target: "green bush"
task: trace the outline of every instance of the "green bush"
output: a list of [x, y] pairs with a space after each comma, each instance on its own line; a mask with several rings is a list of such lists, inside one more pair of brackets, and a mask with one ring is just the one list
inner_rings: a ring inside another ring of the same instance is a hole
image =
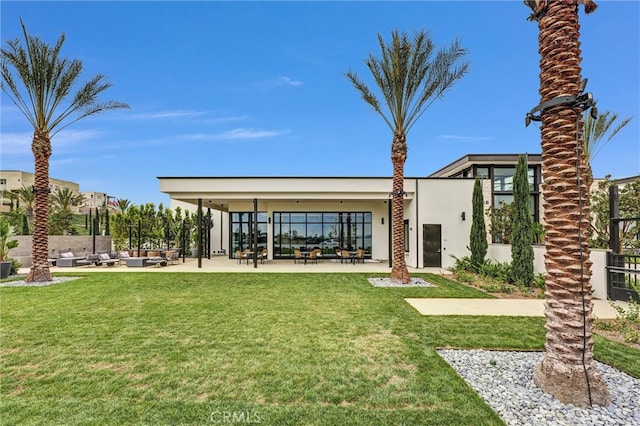
[[490, 293], [501, 293], [508, 294], [512, 292], [512, 287], [508, 285], [508, 284], [504, 282], [494, 281], [480, 283], [479, 287], [483, 290]]
[[539, 273], [534, 275], [534, 279], [533, 281], [535, 286], [543, 290], [545, 289], [545, 284], [546, 280], [545, 275], [544, 273]]
[[464, 256], [460, 258], [453, 255], [451, 255], [455, 260], [454, 266], [448, 269], [453, 273], [460, 272], [475, 272], [475, 268], [473, 267], [472, 262], [470, 256]]
[[459, 270], [454, 273], [454, 277], [458, 282], [465, 283], [469, 284], [474, 282], [474, 275], [470, 273], [463, 270]]
[[19, 269], [22, 267], [22, 263], [13, 258], [10, 258], [10, 259], [12, 263], [10, 275], [15, 275], [17, 274]]
[[508, 283], [512, 282], [511, 275], [511, 266], [508, 262], [498, 263], [500, 262], [495, 263], [488, 260], [481, 266], [478, 272], [481, 276], [486, 277], [492, 278], [503, 283]]
[[[616, 310], [616, 327], [622, 334], [625, 342], [634, 343], [640, 343], [640, 304], [630, 297], [628, 303], [628, 309], [615, 304], [613, 301], [610, 301], [611, 306]], [[636, 292], [640, 293], [640, 286], [632, 282], [628, 282]]]

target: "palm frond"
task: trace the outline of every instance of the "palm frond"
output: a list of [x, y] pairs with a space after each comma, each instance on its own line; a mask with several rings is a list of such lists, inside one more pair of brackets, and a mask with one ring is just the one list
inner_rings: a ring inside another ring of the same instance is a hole
[[599, 113], [595, 119], [589, 114], [585, 114], [583, 120], [583, 149], [586, 160], [590, 163], [603, 148], [612, 140], [615, 135], [631, 121], [632, 117], [626, 118], [616, 124], [619, 118], [618, 113], [607, 111]]
[[[102, 102], [98, 100], [99, 95], [112, 86], [103, 75], [97, 75], [81, 86], [73, 96], [69, 98], [77, 83], [83, 69], [81, 61], [77, 59], [71, 60], [61, 57], [61, 52], [66, 37], [63, 32], [54, 45], [50, 46], [38, 37], [28, 34], [25, 24], [21, 19], [24, 41], [24, 47], [21, 39], [7, 41], [7, 48], [0, 51], [2, 84], [2, 89], [29, 121], [34, 128], [52, 135], [71, 124], [90, 115], [113, 109], [128, 108], [126, 104], [113, 101]], [[75, 117], [70, 117], [77, 112]]]

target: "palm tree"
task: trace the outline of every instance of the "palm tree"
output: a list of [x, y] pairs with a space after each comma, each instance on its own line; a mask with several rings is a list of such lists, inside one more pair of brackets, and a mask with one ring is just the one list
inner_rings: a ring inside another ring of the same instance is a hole
[[67, 187], [56, 190], [50, 197], [50, 202], [52, 210], [54, 214], [55, 221], [59, 231], [66, 235], [66, 234], [70, 227], [73, 213], [73, 208], [79, 206], [85, 201], [85, 197], [81, 194], [75, 193]]
[[126, 214], [127, 211], [131, 205], [131, 204], [130, 200], [126, 199], [118, 199], [114, 201], [113, 201], [108, 204], [108, 207], [111, 208], [114, 213], [119, 213]]
[[619, 117], [617, 113], [613, 113], [609, 111], [599, 113], [595, 119], [589, 114], [584, 114], [583, 121], [584, 121], [583, 134], [583, 149], [588, 168], [587, 184], [589, 188], [593, 180], [591, 164], [595, 157], [606, 144], [612, 140], [615, 135], [631, 121], [632, 117], [625, 118], [614, 126]]
[[50, 198], [50, 202], [55, 209], [60, 210], [72, 210], [72, 208], [81, 205], [85, 201], [85, 197], [81, 194], [74, 192], [68, 188], [64, 188], [58, 189], [52, 194]]
[[457, 40], [447, 49], [439, 49], [433, 58], [435, 47], [428, 34], [423, 31], [418, 32], [412, 40], [408, 39], [407, 35], [393, 30], [391, 44], [387, 45], [379, 33], [378, 38], [382, 54], [380, 58], [370, 55], [365, 62], [371, 72], [389, 110], [389, 115], [385, 114], [376, 96], [359, 78], [355, 72], [349, 71], [346, 76], [360, 93], [364, 101], [368, 104], [381, 116], [392, 132], [391, 159], [393, 166], [392, 203], [392, 264], [391, 279], [403, 283], [409, 283], [410, 279], [404, 256], [404, 193], [403, 189], [404, 177], [404, 165], [407, 158], [406, 135], [428, 107], [459, 79], [465, 75], [468, 69], [468, 63], [456, 64], [466, 53], [466, 49], [461, 48]]
[[35, 183], [34, 187], [35, 199], [35, 223], [32, 246], [32, 266], [26, 280], [30, 282], [51, 281], [51, 276], [47, 260], [48, 248], [49, 161], [52, 151], [51, 139], [61, 130], [77, 121], [94, 114], [113, 109], [128, 108], [126, 104], [113, 101], [99, 102], [98, 95], [112, 86], [100, 73], [81, 86], [73, 96], [69, 98], [70, 93], [82, 70], [82, 62], [77, 59], [71, 60], [60, 57], [60, 52], [65, 39], [63, 32], [53, 48], [37, 37], [29, 35], [23, 22], [21, 21], [26, 49], [18, 38], [7, 42], [7, 48], [0, 50], [2, 80], [1, 89], [25, 116], [34, 129], [31, 149], [34, 155], [35, 169]]
[[[546, 280], [545, 302], [546, 330], [545, 354], [534, 372], [534, 381], [544, 392], [549, 393], [562, 402], [580, 406], [595, 404], [607, 405], [610, 399], [605, 382], [596, 369], [593, 357], [592, 312], [588, 235], [589, 225], [589, 206], [582, 198], [589, 195], [586, 183], [587, 165], [584, 155], [576, 153], [576, 145], [581, 146], [581, 122], [582, 110], [577, 103], [564, 103], [544, 109], [541, 114], [542, 166], [546, 230], [546, 252], [545, 256]], [[597, 5], [590, 1], [558, 1], [528, 0], [524, 3], [534, 11], [529, 20], [536, 20], [539, 26], [540, 86], [541, 104], [567, 94], [579, 94], [581, 81], [578, 4], [585, 3], [586, 13], [593, 11]]]
[[27, 224], [30, 230], [33, 228], [33, 213], [34, 211], [35, 195], [32, 187], [27, 187], [23, 185], [19, 190], [18, 188], [16, 195], [19, 201], [21, 201], [25, 210], [25, 214], [27, 219]]

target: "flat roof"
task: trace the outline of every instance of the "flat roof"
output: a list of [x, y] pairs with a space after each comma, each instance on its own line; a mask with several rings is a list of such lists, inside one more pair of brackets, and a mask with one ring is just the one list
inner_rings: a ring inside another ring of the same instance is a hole
[[[435, 178], [449, 177], [457, 173], [474, 164], [499, 164], [517, 164], [520, 154], [468, 154], [447, 165], [428, 176], [428, 177]], [[542, 163], [542, 154], [526, 154], [528, 158], [529, 163], [538, 164]]]

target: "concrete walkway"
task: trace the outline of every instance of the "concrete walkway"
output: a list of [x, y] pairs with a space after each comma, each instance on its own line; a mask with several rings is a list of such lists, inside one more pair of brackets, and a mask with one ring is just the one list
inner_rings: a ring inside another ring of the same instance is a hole
[[[404, 299], [421, 314], [426, 316], [433, 315], [510, 316], [544, 316], [544, 299], [481, 299], [459, 298], [439, 298], [435, 299], [423, 298], [408, 298]], [[593, 299], [593, 315], [599, 319], [616, 319], [616, 310], [610, 305], [609, 301]], [[628, 303], [617, 301], [616, 305], [628, 309]]]

